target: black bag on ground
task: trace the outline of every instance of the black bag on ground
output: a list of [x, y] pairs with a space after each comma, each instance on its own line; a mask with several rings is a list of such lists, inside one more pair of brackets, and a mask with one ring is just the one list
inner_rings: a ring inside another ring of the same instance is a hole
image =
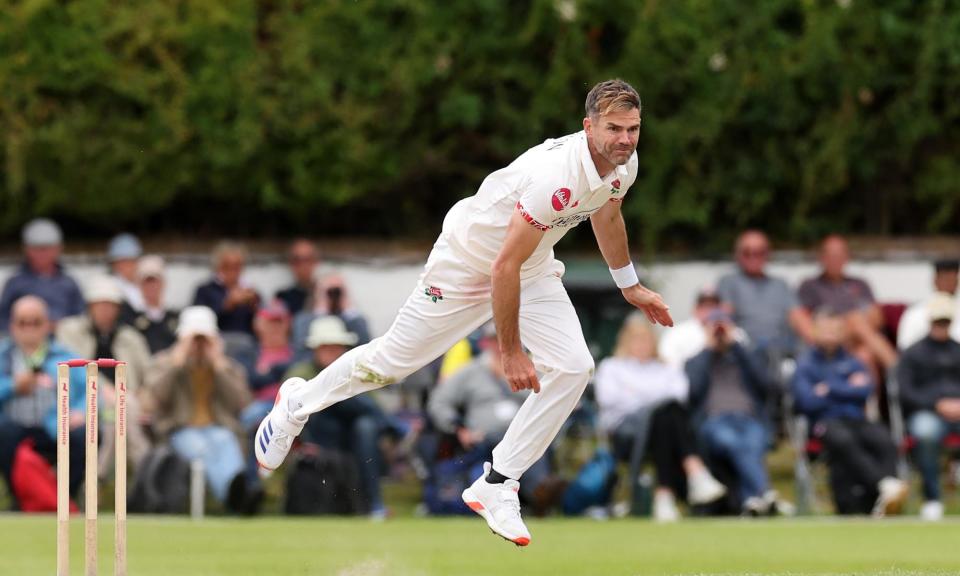
[[190, 464], [175, 453], [169, 445], [160, 445], [151, 450], [144, 459], [128, 499], [127, 510], [134, 513], [160, 513], [179, 514], [187, 512], [189, 501]]
[[292, 515], [352, 515], [366, 512], [368, 507], [365, 503], [361, 490], [356, 464], [350, 455], [320, 447], [312, 444], [304, 443], [294, 452], [289, 472], [287, 473], [286, 500], [284, 504], [284, 513]]

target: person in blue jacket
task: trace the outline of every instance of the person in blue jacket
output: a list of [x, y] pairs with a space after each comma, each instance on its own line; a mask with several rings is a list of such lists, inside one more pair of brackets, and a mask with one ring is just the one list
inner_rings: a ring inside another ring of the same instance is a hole
[[868, 500], [875, 500], [872, 510], [874, 516], [880, 517], [900, 511], [908, 495], [908, 485], [896, 477], [897, 450], [888, 431], [882, 425], [866, 420], [866, 401], [877, 389], [866, 365], [843, 346], [847, 338], [846, 322], [842, 315], [821, 311], [815, 317], [815, 345], [800, 358], [793, 383], [796, 410], [810, 419], [812, 434], [822, 441], [831, 475], [831, 482], [838, 511], [842, 513], [860, 512], [853, 500], [844, 495], [859, 486]]
[[[57, 413], [57, 364], [75, 357], [70, 351], [51, 338], [51, 323], [45, 301], [37, 296], [23, 296], [15, 302], [11, 310], [10, 337], [0, 340], [0, 471], [14, 496], [12, 481], [14, 459], [18, 446], [25, 440], [32, 440], [36, 452], [55, 466], [56, 460]], [[71, 372], [70, 403], [70, 490], [73, 495], [84, 478], [84, 447], [85, 372], [83, 368], [72, 368]]]

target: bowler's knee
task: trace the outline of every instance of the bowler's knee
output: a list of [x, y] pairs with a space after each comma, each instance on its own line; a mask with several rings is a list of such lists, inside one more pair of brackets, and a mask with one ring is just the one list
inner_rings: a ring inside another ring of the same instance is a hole
[[563, 358], [555, 368], [563, 372], [583, 376], [586, 380], [593, 374], [595, 367], [594, 359], [586, 348], [581, 350], [572, 351]]

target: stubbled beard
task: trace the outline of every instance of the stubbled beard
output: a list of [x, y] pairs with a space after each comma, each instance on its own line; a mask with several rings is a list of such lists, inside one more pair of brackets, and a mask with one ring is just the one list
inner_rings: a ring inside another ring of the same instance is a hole
[[619, 162], [614, 159], [614, 155], [618, 152], [616, 149], [612, 149], [610, 153], [604, 155], [605, 159], [612, 164], [620, 166], [624, 165], [629, 162], [631, 156], [634, 150], [632, 148], [626, 155], [623, 161]]

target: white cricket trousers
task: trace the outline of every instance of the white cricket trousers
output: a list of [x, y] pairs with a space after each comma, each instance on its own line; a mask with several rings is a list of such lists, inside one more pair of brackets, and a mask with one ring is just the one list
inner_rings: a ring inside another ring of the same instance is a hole
[[[441, 236], [435, 245], [416, 288], [401, 308], [393, 324], [384, 335], [349, 351], [292, 395], [295, 417], [302, 418], [347, 398], [397, 382], [431, 362], [492, 317], [490, 276], [470, 271]], [[529, 396], [515, 416], [503, 439], [493, 450], [493, 469], [506, 476], [517, 479], [542, 456], [577, 403], [593, 371], [594, 363], [583, 337], [579, 320], [560, 279], [563, 264], [553, 260], [550, 269], [521, 283], [519, 322], [521, 341], [530, 352], [540, 380], [541, 392]]]

